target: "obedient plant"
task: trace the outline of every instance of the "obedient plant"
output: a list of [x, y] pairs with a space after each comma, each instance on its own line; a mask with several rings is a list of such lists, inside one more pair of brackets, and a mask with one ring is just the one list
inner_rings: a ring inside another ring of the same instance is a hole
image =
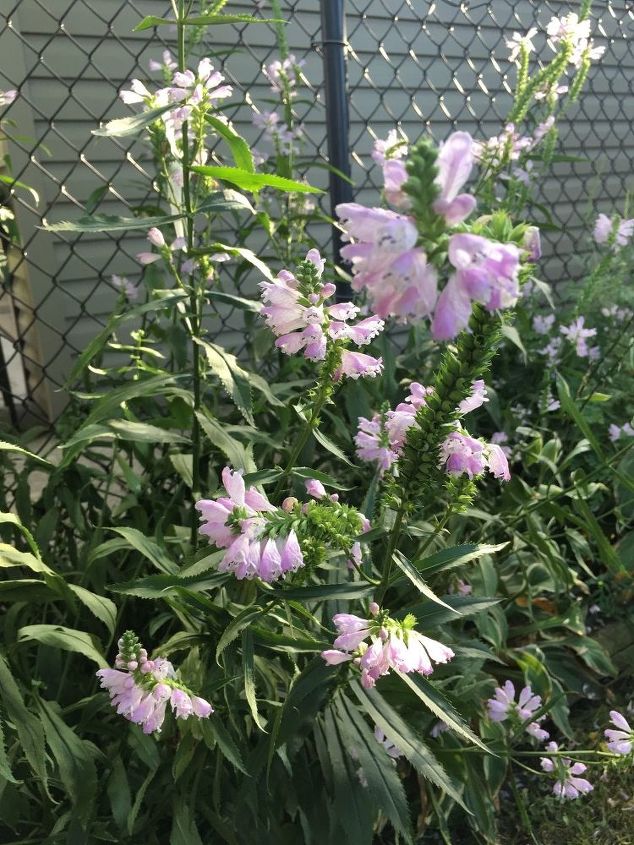
[[[591, 800], [591, 765], [608, 774], [631, 761], [632, 733], [625, 716], [602, 705], [602, 679], [616, 672], [598, 637], [605, 615], [624, 626], [628, 578], [613, 536], [624, 536], [631, 510], [625, 465], [630, 424], [622, 387], [613, 408], [601, 394], [604, 364], [617, 388], [631, 314], [625, 301], [601, 303], [609, 313], [537, 306], [549, 289], [535, 281], [540, 251], [539, 228], [526, 212], [531, 186], [555, 154], [557, 118], [567, 99], [577, 98], [595, 49], [587, 10], [551, 22], [546, 33], [552, 54], [539, 68], [529, 66], [538, 32], [510, 39], [518, 83], [512, 113], [493, 140], [452, 132], [442, 143], [410, 142], [395, 130], [376, 144], [373, 159], [383, 169], [386, 207], [340, 206], [355, 302], [336, 298], [339, 275], [305, 237], [304, 222], [293, 219], [309, 186], [294, 180], [298, 160], [297, 92], [304, 75], [276, 23], [280, 55], [262, 68], [279, 110], [255, 114], [275, 153], [259, 171], [249, 146], [218, 108], [232, 97], [217, 60], [204, 55], [204, 27], [229, 24], [221, 2], [205, 3], [195, 16], [185, 2], [174, 5], [177, 51], [157, 53], [149, 67], [156, 81], [134, 80], [122, 95], [135, 114], [98, 131], [107, 136], [143, 132], [156, 167], [151, 212], [117, 220], [97, 216], [58, 228], [82, 231], [133, 228], [148, 239], [138, 258], [144, 281], [115, 278], [120, 300], [109, 324], [81, 356], [73, 376], [83, 382], [61, 427], [63, 455], [53, 463], [11, 443], [3, 446], [50, 476], [42, 496], [27, 507], [21, 480], [14, 513], [2, 520], [15, 541], [0, 548], [2, 566], [17, 573], [0, 594], [13, 608], [2, 616], [8, 662], [0, 658], [5, 743], [0, 741], [2, 831], [17, 841], [44, 841], [52, 828], [69, 840], [279, 842], [398, 843], [472, 835], [473, 841], [499, 842], [494, 807], [519, 818], [527, 838], [534, 794]], [[598, 226], [599, 270], [583, 288], [597, 292], [606, 275], [628, 264], [626, 213]], [[245, 312], [243, 350], [223, 346], [218, 313], [228, 304]], [[578, 748], [584, 732], [571, 722], [576, 702], [593, 711], [594, 745]], [[266, 250], [256, 256], [240, 238], [262, 225]], [[389, 333], [392, 323], [406, 323], [412, 332], [395, 353]], [[530, 382], [514, 355], [523, 354], [539, 376]], [[609, 327], [619, 323], [621, 339], [612, 351]]]

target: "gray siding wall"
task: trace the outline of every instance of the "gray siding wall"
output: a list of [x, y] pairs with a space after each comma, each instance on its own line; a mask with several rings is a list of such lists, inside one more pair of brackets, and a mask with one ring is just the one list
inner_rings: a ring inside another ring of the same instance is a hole
[[[4, 0], [6, 20], [0, 34], [0, 87], [20, 87], [20, 97], [7, 116], [18, 120], [20, 132], [40, 142], [23, 141], [11, 151], [17, 176], [37, 189], [42, 201], [37, 209], [29, 199], [17, 203], [31, 290], [14, 292], [30, 333], [33, 348], [39, 348], [46, 377], [53, 385], [62, 381], [73, 355], [94, 336], [110, 311], [115, 296], [108, 282], [113, 272], [138, 279], [139, 269], [133, 255], [145, 247], [145, 240], [132, 234], [117, 239], [106, 235], [54, 236], [35, 229], [42, 214], [50, 221], [77, 217], [90, 194], [107, 183], [108, 190], [96, 209], [102, 213], [121, 213], [146, 201], [152, 185], [141, 147], [90, 135], [99, 122], [131, 113], [117, 98], [117, 92], [132, 77], [147, 78], [147, 60], [160, 56], [162, 45], [149, 33], [131, 32], [141, 16], [168, 14], [168, 4], [159, 0], [20, 0]], [[500, 0], [457, 3], [444, 0], [431, 4], [417, 0], [350, 0], [346, 3], [353, 173], [357, 201], [370, 204], [377, 201], [379, 174], [369, 158], [373, 140], [399, 123], [412, 140], [426, 130], [439, 140], [455, 128], [466, 129], [481, 139], [498, 133], [509, 104], [510, 68], [503, 36], [536, 25], [543, 31], [550, 17], [577, 8], [575, 3]], [[585, 96], [562, 123], [564, 152], [587, 157], [583, 163], [560, 163], [541, 187], [542, 198], [563, 230], [550, 236], [550, 249], [541, 273], [552, 282], [576, 275], [588, 247], [587, 226], [597, 210], [620, 210], [631, 183], [631, 122], [634, 117], [632, 27], [631, 4], [595, 2], [596, 41], [607, 46], [606, 57], [592, 70]], [[277, 54], [274, 35], [268, 25], [213, 28], [201, 53], [216, 53], [235, 89], [228, 112], [249, 138], [256, 142], [249, 101], [266, 110], [272, 95], [259, 70]], [[305, 72], [313, 87], [296, 105], [305, 125], [305, 154], [318, 160], [326, 156], [318, 0], [284, 3], [290, 22], [286, 31], [291, 51], [306, 61]], [[314, 185], [327, 187], [327, 171], [313, 166], [307, 173]], [[239, 317], [227, 314], [226, 338], [238, 337]], [[231, 2], [229, 11], [253, 11], [253, 2]], [[328, 226], [314, 231], [327, 248]], [[165, 27], [159, 36], [170, 39]]]

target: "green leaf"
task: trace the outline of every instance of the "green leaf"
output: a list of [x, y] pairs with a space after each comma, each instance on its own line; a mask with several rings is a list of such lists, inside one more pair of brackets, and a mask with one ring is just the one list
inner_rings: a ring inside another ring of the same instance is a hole
[[130, 813], [132, 804], [130, 790], [126, 768], [120, 755], [117, 755], [113, 762], [111, 771], [106, 787], [111, 809], [113, 819], [120, 830], [126, 830], [127, 826], [127, 819]]
[[245, 696], [254, 722], [261, 731], [266, 732], [259, 715], [257, 705], [254, 671], [254, 658], [253, 637], [249, 628], [245, 628], [242, 633], [242, 656], [244, 679], [244, 684]]
[[55, 465], [38, 455], [28, 451], [25, 449], [15, 444], [4, 441], [0, 441], [0, 451], [6, 451], [18, 453], [34, 461], [42, 467], [51, 470], [56, 469]]
[[417, 569], [416, 570], [403, 554], [397, 550], [393, 555], [393, 560], [410, 581], [414, 584], [419, 591], [433, 602], [440, 605], [457, 614], [458, 613], [443, 600], [439, 598], [423, 579]]
[[270, 187], [288, 193], [323, 193], [323, 191], [306, 184], [273, 174], [255, 173], [239, 168], [211, 165], [192, 166], [192, 171], [216, 179], [226, 181], [241, 189], [256, 193], [263, 188]]
[[84, 631], [48, 624], [27, 625], [18, 630], [18, 638], [19, 642], [36, 641], [42, 644], [67, 651], [79, 653], [96, 663], [101, 668], [107, 668], [108, 665], [103, 656], [101, 647], [96, 638]]
[[39, 718], [26, 708], [20, 691], [4, 658], [0, 654], [0, 697], [4, 704], [9, 719], [16, 728], [21, 748], [33, 772], [44, 788], [49, 796], [45, 746], [43, 726]]
[[418, 772], [438, 786], [466, 810], [466, 808], [458, 791], [459, 787], [447, 774], [442, 766], [430, 750], [399, 715], [376, 690], [366, 690], [355, 680], [351, 687], [364, 709], [384, 733], [396, 746], [410, 762]]
[[[272, 281], [274, 277], [272, 272], [266, 263], [261, 260], [253, 251], [243, 247], [238, 247], [217, 242], [212, 245], [213, 252], [223, 251], [232, 255], [236, 255], [241, 257], [260, 271], [267, 280]], [[235, 299], [240, 299], [244, 302], [250, 302], [253, 306], [252, 310], [259, 312], [263, 306], [260, 300], [244, 300], [236, 296]]]
[[234, 618], [223, 632], [218, 642], [216, 650], [216, 660], [218, 660], [221, 654], [228, 645], [235, 640], [246, 627], [250, 625], [252, 621], [262, 615], [265, 611], [263, 607], [257, 605], [248, 607], [242, 611]]
[[256, 467], [251, 454], [240, 441], [228, 434], [217, 420], [208, 415], [207, 411], [197, 411], [196, 415], [204, 432], [212, 445], [225, 455], [234, 469], [242, 469], [247, 473], [256, 471]]
[[169, 845], [203, 845], [191, 809], [185, 804], [182, 796], [175, 796], [172, 820], [172, 826]]
[[429, 681], [417, 673], [405, 674], [397, 671], [396, 673], [407, 686], [409, 686], [431, 712], [471, 743], [481, 748], [487, 753], [491, 753], [487, 747], [472, 730], [444, 695]]
[[340, 694], [335, 703], [338, 719], [338, 727], [345, 746], [349, 750], [353, 748], [357, 755], [359, 764], [363, 772], [372, 801], [390, 820], [395, 830], [411, 842], [411, 824], [408, 806], [403, 785], [389, 756], [377, 748], [377, 741], [373, 732], [362, 717], [357, 708], [345, 695]]
[[498, 598], [452, 595], [446, 595], [444, 600], [453, 610], [447, 610], [430, 601], [424, 602], [404, 608], [395, 615], [403, 618], [408, 612], [415, 615], [419, 624], [426, 630], [455, 620], [457, 615], [453, 612], [457, 610], [462, 617], [475, 615], [498, 604], [502, 600]]
[[[85, 215], [74, 221], [62, 221], [50, 224], [43, 220], [42, 229], [51, 232], [125, 232], [135, 230], [148, 230], [153, 227], [161, 227], [175, 222], [187, 217], [187, 213], [183, 212], [178, 214], [149, 217], [137, 217], [129, 218], [112, 215]], [[216, 213], [245, 210], [245, 203], [235, 198], [231, 199], [224, 196], [221, 191], [207, 197], [203, 205], [192, 211], [192, 215], [203, 211]]]
[[415, 559], [411, 565], [427, 576], [456, 567], [487, 554], [492, 554], [506, 547], [508, 542], [495, 545], [483, 544], [464, 544], [440, 550], [424, 558]]
[[603, 531], [600, 524], [583, 498], [579, 497], [574, 500], [573, 507], [581, 513], [582, 519], [579, 524], [583, 528], [592, 536], [599, 551], [599, 555], [602, 561], [611, 572], [616, 573], [624, 573], [626, 569], [621, 560], [618, 554]]
[[31, 194], [36, 204], [39, 205], [39, 195], [35, 189], [28, 185], [14, 178], [10, 175], [0, 174], [0, 183], [6, 184], [12, 189], [19, 188], [28, 192]]
[[15, 514], [8, 512], [0, 512], [0, 524], [12, 524], [19, 530], [27, 542], [34, 556], [41, 560], [41, 554], [38, 546], [33, 536], [29, 530]]
[[217, 588], [228, 580], [228, 576], [222, 573], [206, 574], [202, 573], [188, 576], [183, 573], [182, 575], [152, 575], [131, 581], [109, 586], [109, 591], [119, 594], [128, 595], [146, 599], [156, 599], [165, 598], [183, 589], [196, 592]]
[[45, 564], [37, 557], [31, 553], [18, 551], [13, 546], [4, 543], [0, 543], [0, 568], [8, 568], [20, 566], [26, 567], [33, 571], [57, 578], [58, 576]]
[[167, 111], [174, 108], [173, 102], [157, 108], [149, 109], [125, 118], [111, 120], [98, 129], [93, 129], [92, 134], [97, 136], [108, 137], [125, 137], [137, 134], [160, 118]]
[[280, 724], [275, 743], [278, 748], [283, 745], [293, 737], [298, 735], [304, 725], [307, 731], [330, 694], [330, 690], [338, 674], [336, 668], [329, 665], [319, 656], [312, 659], [294, 680], [287, 694], [282, 707]]
[[[209, 15], [188, 16], [180, 22], [186, 26], [206, 26], [243, 23], [245, 24], [262, 23], [277, 24], [286, 23], [286, 21], [272, 19], [256, 18], [249, 14], [215, 15]], [[166, 19], [155, 16], [147, 16], [134, 28], [134, 32], [146, 30], [154, 27], [165, 26], [176, 26], [176, 20], [169, 18]]]
[[250, 146], [235, 130], [232, 126], [221, 120], [212, 114], [206, 113], [204, 119], [226, 142], [232, 154], [236, 167], [249, 172], [255, 172], [253, 158]]
[[338, 446], [317, 428], [313, 428], [312, 432], [316, 440], [326, 449], [346, 465], [355, 468], [355, 466]]
[[247, 776], [250, 774], [245, 767], [240, 751], [231, 735], [220, 719], [215, 718], [211, 719], [200, 720], [200, 729], [206, 744], [212, 749], [216, 744], [225, 757], [233, 766]]
[[349, 491], [355, 488], [349, 486], [345, 486], [333, 477], [325, 473], [310, 467], [293, 467], [291, 471], [292, 476], [305, 480], [315, 479], [322, 482], [325, 485], [334, 489], [342, 491]]
[[114, 636], [117, 617], [117, 609], [115, 604], [109, 598], [98, 595], [83, 587], [69, 583], [68, 587], [77, 597], [82, 604], [98, 619], [106, 626], [110, 634]]
[[164, 550], [155, 542], [144, 535], [137, 529], [128, 527], [111, 527], [109, 530], [116, 532], [126, 540], [129, 546], [135, 549], [139, 552], [147, 559], [160, 571], [166, 574], [178, 574], [178, 567]]
[[66, 386], [74, 384], [79, 376], [90, 362], [103, 348], [117, 326], [129, 320], [135, 320], [139, 317], [151, 312], [166, 310], [180, 301], [186, 299], [188, 295], [185, 291], [177, 290], [153, 291], [154, 298], [148, 302], [131, 308], [127, 307], [123, 313], [112, 315], [104, 329], [93, 338], [78, 357], [66, 382]]
[[19, 781], [15, 779], [12, 773], [5, 746], [4, 733], [2, 721], [0, 719], [0, 777], [4, 780], [18, 785]]
[[287, 600], [312, 601], [347, 599], [358, 599], [372, 595], [376, 589], [374, 585], [349, 582], [330, 585], [326, 584], [303, 587], [292, 587], [267, 590], [267, 594]]
[[46, 602], [60, 598], [59, 594], [54, 591], [46, 582], [35, 579], [0, 580], [0, 603], [19, 602]]
[[242, 297], [216, 290], [212, 290], [207, 293], [207, 297], [211, 300], [216, 300], [228, 304], [241, 310], [259, 314], [263, 306], [260, 301], [246, 299]]
[[236, 357], [221, 347], [204, 340], [194, 338], [195, 342], [202, 346], [205, 352], [210, 368], [220, 381], [225, 390], [244, 417], [249, 423], [253, 424], [252, 403], [249, 375], [240, 365]]
[[60, 446], [61, 449], [73, 449], [77, 444], [106, 439], [150, 443], [167, 443], [178, 444], [188, 442], [187, 438], [175, 432], [149, 424], [125, 420], [111, 420], [105, 423], [88, 425], [81, 428], [65, 443]]
[[332, 777], [333, 805], [333, 814], [341, 826], [345, 834], [344, 842], [348, 845], [364, 845], [372, 840], [372, 828], [378, 810], [371, 802], [370, 797], [360, 783], [358, 776], [358, 765], [349, 753], [350, 749], [338, 732], [337, 725], [332, 708], [327, 708], [322, 717], [321, 724], [326, 744]]
[[520, 350], [524, 363], [527, 363], [527, 353], [520, 336], [519, 332], [515, 326], [507, 324], [503, 324], [501, 327], [501, 334]]
[[52, 703], [38, 699], [38, 705], [47, 742], [57, 766], [62, 783], [73, 806], [73, 814], [83, 822], [88, 821], [97, 793], [97, 773], [92, 754], [88, 746], [61, 718]]
[[592, 429], [577, 406], [575, 401], [570, 392], [568, 384], [560, 373], [556, 373], [557, 388], [562, 410], [575, 422], [580, 430], [591, 445], [596, 454], [603, 460], [605, 459], [603, 451]]

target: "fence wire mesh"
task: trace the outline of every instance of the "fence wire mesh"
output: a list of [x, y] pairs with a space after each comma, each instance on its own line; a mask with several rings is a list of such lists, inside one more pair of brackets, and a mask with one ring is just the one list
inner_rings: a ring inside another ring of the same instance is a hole
[[[3, 242], [6, 258], [3, 287], [0, 291], [0, 392], [6, 415], [14, 427], [54, 421], [64, 401], [59, 389], [74, 358], [104, 324], [116, 300], [111, 275], [139, 278], [135, 254], [144, 248], [143, 239], [133, 233], [118, 236], [86, 234], [54, 236], [37, 228], [43, 220], [71, 219], [88, 211], [109, 214], [133, 213], [153, 201], [152, 174], [146, 151], [135, 141], [103, 139], [90, 134], [102, 122], [129, 114], [117, 93], [131, 78], [148, 79], [148, 61], [175, 44], [168, 28], [134, 34], [133, 28], [144, 15], [169, 15], [169, 3], [142, 0], [7, 0], [0, 31], [0, 89], [15, 88], [19, 95], [3, 116], [14, 123], [7, 149], [11, 176], [36, 190], [40, 201], [16, 185], [8, 192], [4, 202], [13, 206], [20, 236], [20, 245]], [[369, 156], [374, 140], [398, 125], [412, 140], [426, 130], [439, 140], [458, 127], [483, 140], [499, 133], [510, 101], [513, 70], [504, 40], [536, 26], [538, 55], [548, 19], [577, 10], [577, 3], [507, 0], [423, 3], [418, 0], [347, 0], [345, 7], [350, 149], [355, 200], [371, 205], [379, 200], [380, 174]], [[626, 2], [594, 2], [595, 41], [608, 49], [602, 60], [592, 68], [584, 96], [560, 124], [563, 150], [580, 161], [557, 162], [552, 175], [539, 186], [539, 201], [549, 209], [557, 229], [549, 232], [541, 274], [552, 283], [578, 276], [589, 247], [588, 226], [596, 211], [623, 211], [631, 181], [634, 56], [631, 40], [634, 6]], [[226, 113], [256, 148], [266, 146], [252, 123], [254, 112], [271, 109], [271, 93], [261, 68], [279, 55], [274, 29], [264, 24], [216, 28], [198, 44], [199, 55], [210, 55], [235, 88]], [[294, 105], [303, 127], [303, 171], [314, 186], [328, 188], [326, 110], [323, 93], [322, 38], [319, 0], [282, 2], [289, 49], [304, 65], [307, 86]], [[229, 308], [214, 314], [212, 331], [237, 348], [242, 336], [242, 314]], [[268, 2], [234, 2], [230, 10], [270, 17]], [[310, 232], [325, 252], [329, 252], [331, 229], [325, 222]], [[226, 269], [224, 287], [231, 286], [231, 269]], [[326, 195], [320, 200], [324, 213], [330, 212]], [[261, 245], [256, 237], [248, 246], [257, 251]]]

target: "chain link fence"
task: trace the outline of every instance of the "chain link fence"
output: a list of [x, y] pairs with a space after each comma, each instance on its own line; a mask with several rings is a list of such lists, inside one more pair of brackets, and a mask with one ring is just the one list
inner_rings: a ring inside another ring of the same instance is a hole
[[[107, 214], [132, 213], [152, 201], [152, 173], [146, 151], [134, 140], [101, 138], [90, 134], [102, 122], [131, 113], [118, 99], [118, 92], [131, 78], [148, 79], [148, 62], [175, 45], [168, 28], [134, 34], [133, 28], [145, 15], [170, 15], [170, 3], [150, 0], [6, 0], [0, 32], [0, 89], [15, 88], [19, 95], [3, 116], [14, 123], [7, 149], [12, 177], [36, 190], [39, 200], [17, 185], [7, 193], [20, 233], [20, 246], [5, 243], [5, 279], [0, 295], [0, 392], [5, 414], [15, 428], [52, 422], [63, 405], [63, 393], [57, 392], [75, 357], [105, 323], [117, 295], [110, 281], [113, 274], [138, 279], [140, 271], [134, 256], [146, 246], [138, 235], [51, 235], [38, 228], [42, 220], [55, 221], [94, 211]], [[538, 56], [549, 18], [577, 10], [577, 3], [507, 0], [424, 3], [420, 0], [345, 0], [347, 90], [354, 200], [370, 205], [379, 201], [380, 173], [370, 158], [373, 141], [398, 125], [413, 140], [426, 131], [439, 140], [458, 127], [483, 140], [499, 133], [510, 102], [512, 75], [505, 39], [536, 26]], [[549, 233], [541, 275], [552, 283], [578, 276], [589, 248], [588, 227], [597, 211], [622, 211], [631, 182], [634, 56], [631, 40], [634, 5], [626, 2], [594, 3], [595, 41], [607, 48], [604, 58], [592, 68], [584, 97], [563, 119], [560, 132], [564, 152], [581, 160], [556, 163], [552, 175], [539, 185], [539, 201], [549, 209], [558, 228]], [[272, 95], [261, 68], [279, 55], [273, 27], [264, 25], [215, 27], [197, 47], [201, 55], [210, 55], [235, 88], [225, 112], [256, 148], [265, 144], [252, 124], [253, 112], [272, 109]], [[282, 2], [289, 49], [301, 61], [308, 84], [294, 104], [303, 128], [303, 170], [313, 185], [328, 187], [326, 113], [319, 0]], [[214, 330], [229, 346], [240, 343], [242, 315], [228, 308], [215, 316]], [[268, 2], [233, 2], [229, 11], [271, 16]], [[326, 253], [330, 251], [332, 229], [324, 222], [310, 232]], [[326, 215], [331, 211], [327, 194], [319, 200]], [[224, 270], [226, 288], [231, 284], [231, 265]], [[260, 241], [246, 245], [257, 251]]]

